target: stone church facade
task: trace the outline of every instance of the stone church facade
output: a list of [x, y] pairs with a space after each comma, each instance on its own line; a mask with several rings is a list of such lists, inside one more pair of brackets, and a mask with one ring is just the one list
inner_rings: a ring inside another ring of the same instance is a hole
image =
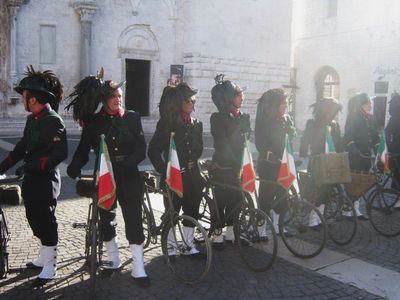
[[348, 100], [355, 92], [365, 92], [374, 97], [374, 106], [376, 111], [382, 110], [386, 101], [394, 91], [400, 92], [400, 23], [398, 19], [398, 13], [400, 9], [400, 2], [396, 0], [384, 0], [380, 1], [370, 0], [294, 0], [293, 10], [294, 14], [294, 42], [293, 46], [294, 60], [294, 67], [297, 71], [297, 79], [296, 83], [299, 88], [296, 93], [296, 119], [298, 128], [304, 129], [306, 120], [312, 116], [308, 106], [324, 96], [331, 96], [337, 98], [343, 105], [343, 110], [339, 117], [340, 123], [344, 126]]
[[209, 126], [209, 115], [216, 110], [210, 98], [210, 93], [216, 73], [224, 73], [226, 78], [248, 87], [243, 110], [255, 117], [256, 101], [267, 89], [288, 84], [290, 80], [292, 0], [286, 0], [134, 0], [6, 0], [1, 2], [0, 19], [5, 26], [0, 28], [0, 90], [1, 112], [3, 117], [23, 115], [23, 109], [12, 88], [23, 75], [24, 70], [29, 63], [39, 70], [51, 69], [60, 77], [64, 85], [66, 94], [70, 93], [74, 85], [83, 77], [97, 72], [102, 65], [106, 69], [105, 79], [125, 80], [126, 107], [140, 111], [146, 132], [152, 130], [158, 117], [158, 103], [163, 88], [170, 76], [183, 76], [183, 80], [199, 89], [196, 114], [204, 123], [206, 130]]

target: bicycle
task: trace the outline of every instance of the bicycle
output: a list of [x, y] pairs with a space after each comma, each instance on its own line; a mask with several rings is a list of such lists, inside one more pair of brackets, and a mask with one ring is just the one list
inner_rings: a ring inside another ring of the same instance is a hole
[[[353, 173], [352, 175], [353, 179], [359, 178], [358, 181], [364, 177], [366, 181], [361, 183], [356, 181], [346, 185], [346, 193], [354, 199], [362, 198], [366, 203], [366, 211], [372, 226], [381, 235], [388, 237], [392, 237], [400, 235], [400, 210], [397, 208], [400, 203], [400, 191], [387, 186], [395, 179], [392, 171], [386, 174], [379, 169], [376, 163], [372, 163], [371, 173], [366, 174], [360, 173]], [[360, 154], [361, 157], [370, 159], [375, 162], [375, 156], [365, 156]], [[360, 188], [354, 188], [354, 183], [362, 185]]]
[[[293, 184], [287, 192], [278, 182], [258, 178], [259, 181], [273, 185], [278, 186], [282, 189], [283, 195], [276, 199], [271, 204], [271, 209], [280, 210], [278, 224], [279, 234], [283, 242], [290, 252], [294, 255], [301, 258], [312, 258], [316, 256], [322, 251], [325, 246], [327, 238], [327, 228], [325, 219], [319, 210], [309, 202], [304, 199], [301, 193], [298, 192]], [[309, 225], [311, 215], [318, 221], [319, 225], [318, 229], [314, 230]], [[256, 201], [259, 206], [258, 196], [256, 193]]]
[[94, 181], [94, 176], [88, 175], [83, 175], [77, 182], [77, 194], [83, 197], [91, 198], [91, 202], [88, 209], [88, 214], [86, 223], [80, 223], [74, 222], [72, 226], [75, 228], [85, 228], [85, 265], [89, 267], [90, 283], [90, 287], [91, 295], [94, 295], [96, 288], [96, 277], [98, 268], [106, 263], [102, 261], [103, 251], [103, 243], [99, 223], [99, 215], [97, 203], [97, 196], [96, 187]]
[[250, 194], [244, 191], [241, 187], [215, 181], [212, 177], [212, 172], [216, 166], [211, 161], [201, 162], [202, 173], [206, 181], [206, 185], [203, 192], [203, 201], [200, 212], [201, 222], [209, 226], [207, 229], [209, 238], [212, 234], [221, 235], [223, 225], [218, 210], [218, 205], [214, 190], [215, 186], [220, 186], [229, 189], [235, 190], [240, 192], [242, 196], [241, 200], [228, 215], [227, 218], [233, 218], [234, 222], [233, 227], [235, 240], [242, 258], [247, 266], [253, 270], [259, 272], [268, 270], [276, 260], [277, 252], [277, 236], [271, 220], [268, 215], [259, 209], [255, 208], [253, 200]]
[[[194, 284], [202, 280], [207, 274], [210, 268], [212, 259], [212, 252], [210, 242], [206, 232], [201, 224], [192, 217], [184, 215], [180, 215], [174, 210], [172, 200], [172, 193], [168, 188], [164, 190], [158, 187], [156, 183], [160, 181], [158, 172], [141, 172], [143, 184], [143, 200], [142, 204], [143, 210], [143, 221], [145, 237], [144, 247], [148, 247], [150, 243], [157, 244], [158, 236], [161, 235], [161, 246], [163, 255], [169, 268], [178, 279], [187, 284]], [[166, 211], [161, 218], [161, 223], [157, 225], [150, 199], [150, 193], [156, 193], [164, 196], [167, 201]], [[190, 242], [191, 238], [187, 234], [184, 227], [194, 227], [194, 244]], [[191, 250], [196, 248], [201, 251], [203, 257], [190, 257]]]
[[[19, 199], [16, 201], [12, 201], [12, 203], [6, 201], [0, 197], [0, 279], [6, 278], [9, 271], [8, 256], [9, 258], [8, 248], [8, 244], [11, 238], [11, 235], [8, 229], [5, 213], [2, 208], [2, 204], [4, 204], [7, 202], [7, 204], [19, 204]], [[0, 176], [0, 186], [7, 185], [5, 184], [15, 183], [23, 179], [23, 175], [19, 176], [14, 176], [8, 177], [4, 176]], [[19, 194], [17, 197], [19, 198]]]
[[[326, 198], [324, 200], [324, 204], [323, 215], [327, 225], [328, 236], [333, 242], [339, 245], [348, 245], [353, 239], [357, 230], [357, 218], [355, 210], [351, 200], [349, 198], [345, 193], [343, 187], [339, 184], [331, 184], [322, 186], [325, 191]], [[301, 171], [298, 172], [298, 176], [303, 198], [314, 204], [319, 192], [312, 179], [311, 173]]]

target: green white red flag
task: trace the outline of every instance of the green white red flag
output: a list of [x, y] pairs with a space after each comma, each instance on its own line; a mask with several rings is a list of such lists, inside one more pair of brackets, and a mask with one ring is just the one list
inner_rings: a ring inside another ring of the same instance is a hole
[[109, 155], [104, 135], [101, 135], [101, 139], [99, 148], [98, 161], [97, 175], [98, 197], [98, 206], [106, 210], [110, 210], [112, 207], [116, 199], [116, 186], [114, 178], [112, 166]]
[[285, 140], [285, 146], [282, 158], [277, 181], [280, 184], [287, 190], [295, 183], [295, 186], [297, 186], [296, 171], [295, 163], [294, 160], [293, 153], [290, 142], [289, 141], [288, 135], [286, 135]]
[[326, 134], [325, 149], [325, 153], [335, 153], [336, 151], [332, 136], [331, 131], [331, 126], [326, 126]]
[[378, 153], [377, 158], [379, 158], [382, 163], [384, 167], [384, 172], [390, 172], [389, 159], [389, 154], [384, 133], [382, 133], [380, 137], [380, 141], [378, 149]]
[[166, 182], [170, 189], [174, 192], [180, 197], [182, 198], [183, 196], [183, 187], [181, 171], [175, 142], [174, 141], [174, 133], [172, 132], [171, 134], [169, 151], [167, 168], [166, 177]]
[[246, 137], [244, 144], [243, 152], [242, 157], [240, 173], [241, 183], [242, 188], [246, 191], [252, 193], [255, 191], [256, 185], [255, 181], [256, 179], [256, 175], [254, 169], [252, 157], [250, 150], [248, 138]]

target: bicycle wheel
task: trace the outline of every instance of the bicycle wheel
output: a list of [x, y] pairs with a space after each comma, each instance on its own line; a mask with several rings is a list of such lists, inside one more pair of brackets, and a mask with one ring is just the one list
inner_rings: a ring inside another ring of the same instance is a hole
[[148, 208], [146, 204], [143, 201], [142, 206], [142, 213], [143, 231], [145, 239], [143, 245], [143, 247], [144, 249], [148, 247], [151, 241], [151, 229], [152, 225], [151, 216]]
[[330, 190], [328, 199], [326, 201], [324, 211], [324, 216], [327, 226], [329, 236], [333, 242], [339, 245], [345, 245], [350, 243], [354, 237], [357, 229], [357, 219], [355, 210], [351, 200], [344, 194], [340, 187], [332, 187]]
[[[174, 217], [173, 227], [169, 221], [163, 227], [161, 241], [163, 255], [166, 259], [168, 265], [174, 275], [183, 282], [189, 284], [193, 284], [199, 282], [205, 277], [209, 270], [211, 265], [212, 255], [211, 245], [205, 230], [194, 218], [183, 215]], [[204, 255], [190, 255], [196, 249]]]
[[0, 219], [0, 278], [6, 278], [8, 270], [8, 254], [7, 249], [8, 235], [4, 222], [3, 216], [4, 218], [4, 216], [1, 212]]
[[235, 239], [239, 239], [238, 245], [241, 257], [244, 261], [252, 270], [260, 272], [269, 269], [273, 264], [276, 258], [277, 252], [277, 236], [271, 220], [264, 212], [258, 209], [244, 207], [244, 208], [240, 210], [238, 217], [235, 221], [234, 225]]
[[[284, 243], [290, 252], [292, 252], [295, 256], [303, 258], [312, 258], [319, 254], [323, 249], [325, 245], [327, 236], [327, 230], [326, 223], [322, 215], [315, 206], [306, 201], [295, 198], [290, 198], [288, 202], [288, 207], [279, 217], [279, 232]], [[316, 217], [320, 225], [318, 229], [314, 230], [309, 227], [310, 216]]]
[[383, 189], [381, 190], [375, 190], [368, 203], [367, 208], [367, 213], [370, 219], [370, 222], [377, 232], [384, 236], [391, 237], [396, 236], [400, 234], [400, 209], [396, 207], [399, 202], [400, 198], [400, 194], [397, 190], [391, 189]]

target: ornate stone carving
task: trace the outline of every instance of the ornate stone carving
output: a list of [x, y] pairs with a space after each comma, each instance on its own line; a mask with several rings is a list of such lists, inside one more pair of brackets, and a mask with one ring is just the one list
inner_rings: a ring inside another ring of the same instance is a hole
[[119, 37], [118, 46], [120, 53], [133, 52], [133, 51], [144, 52], [155, 54], [158, 53], [159, 49], [158, 43], [156, 38], [154, 34], [150, 29], [150, 25], [131, 25], [124, 30]]
[[75, 1], [72, 5], [72, 6], [77, 12], [80, 15], [81, 21], [92, 21], [93, 17], [93, 16], [98, 8], [98, 6], [96, 2], [91, 0], [86, 0], [88, 1]]

